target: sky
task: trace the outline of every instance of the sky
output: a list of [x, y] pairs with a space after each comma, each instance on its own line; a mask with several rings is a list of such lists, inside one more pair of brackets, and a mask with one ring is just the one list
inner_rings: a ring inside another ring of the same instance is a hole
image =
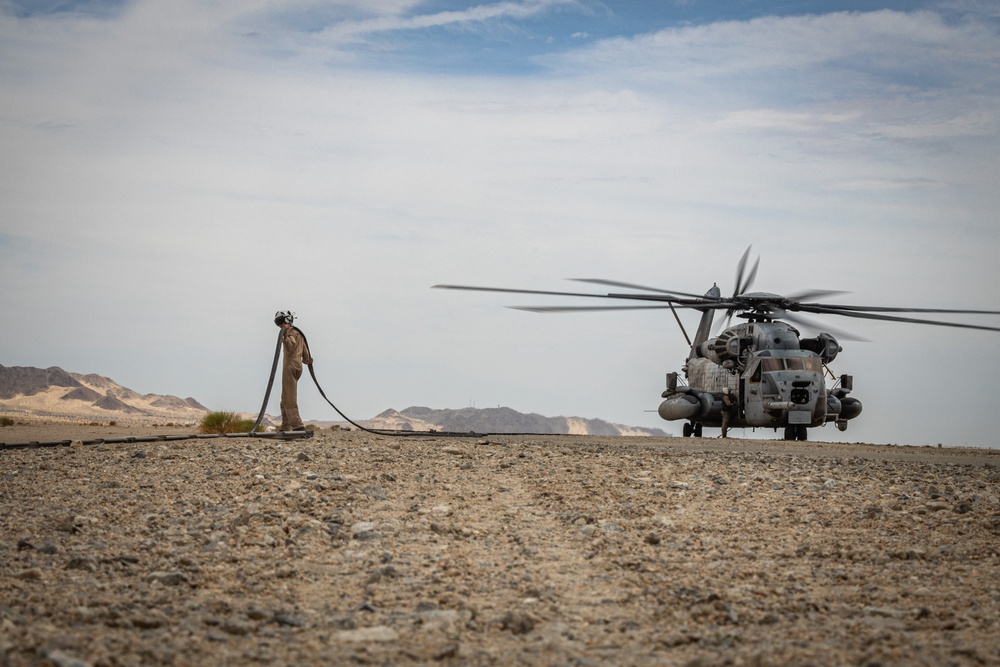
[[[669, 312], [529, 314], [505, 306], [566, 304], [567, 299], [434, 290], [441, 283], [587, 292], [567, 278], [604, 278], [700, 294], [716, 283], [730, 294], [737, 263], [748, 245], [761, 262], [754, 289], [786, 294], [813, 288], [849, 291], [837, 301], [866, 305], [1000, 310], [1000, 7], [988, 0], [883, 2], [510, 0], [495, 2], [184, 0], [0, 0], [0, 364], [99, 373], [139, 392], [192, 396], [213, 410], [259, 411], [276, 341], [275, 311], [292, 310], [311, 344], [318, 380], [337, 407], [354, 420], [415, 405], [442, 408], [507, 406], [522, 412], [595, 418], [679, 434], [681, 425], [655, 415], [667, 372], [680, 370], [688, 349]], [[820, 322], [853, 334], [831, 370], [851, 374], [865, 412], [843, 433], [827, 425], [810, 437], [834, 441], [995, 447], [1000, 333], [827, 318]], [[339, 420], [305, 376], [300, 384], [300, 408], [305, 419]], [[1000, 316], [969, 316], [965, 320], [1000, 327]], [[774, 431], [737, 430], [736, 437], [774, 437]], [[698, 313], [681, 315], [693, 331]]]

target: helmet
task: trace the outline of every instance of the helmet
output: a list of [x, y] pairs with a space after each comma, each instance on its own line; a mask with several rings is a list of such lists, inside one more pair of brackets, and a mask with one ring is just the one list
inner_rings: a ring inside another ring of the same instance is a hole
[[279, 326], [286, 323], [291, 325], [294, 320], [294, 314], [290, 311], [278, 311], [275, 315], [274, 320], [275, 324]]

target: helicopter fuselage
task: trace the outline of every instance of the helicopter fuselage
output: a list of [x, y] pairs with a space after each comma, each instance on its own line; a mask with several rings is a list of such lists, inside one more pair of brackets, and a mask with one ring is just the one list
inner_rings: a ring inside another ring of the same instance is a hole
[[785, 428], [787, 438], [805, 439], [805, 429], [834, 421], [842, 431], [848, 421], [861, 413], [861, 403], [856, 399], [847, 397], [851, 383], [848, 375], [840, 378], [832, 389], [827, 387], [823, 366], [836, 357], [841, 348], [831, 334], [821, 334], [815, 338], [800, 338], [798, 331], [788, 323], [752, 317], [749, 322], [728, 328], [717, 336], [694, 343], [684, 369], [687, 386], [679, 386], [676, 374], [668, 374], [668, 385], [657, 413], [665, 420], [687, 420], [685, 435], [699, 435], [703, 426], [737, 428]]

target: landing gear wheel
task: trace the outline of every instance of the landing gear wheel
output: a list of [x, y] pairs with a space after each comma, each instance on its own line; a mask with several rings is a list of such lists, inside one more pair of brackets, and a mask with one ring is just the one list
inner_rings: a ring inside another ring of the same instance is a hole
[[691, 422], [687, 422], [683, 424], [682, 433], [683, 437], [687, 438], [692, 436], [693, 430]]
[[784, 440], [799, 441], [807, 441], [808, 435], [807, 427], [804, 425], [794, 425], [792, 426], [786, 426], [784, 430]]
[[703, 430], [703, 425], [699, 423], [694, 425], [694, 437], [699, 438], [703, 437], [702, 436]]

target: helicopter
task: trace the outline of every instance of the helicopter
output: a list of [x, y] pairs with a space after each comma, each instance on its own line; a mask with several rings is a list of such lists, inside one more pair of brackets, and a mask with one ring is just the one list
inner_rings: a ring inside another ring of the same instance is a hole
[[[657, 414], [666, 421], [683, 421], [682, 436], [702, 438], [705, 427], [721, 427], [723, 438], [733, 428], [762, 428], [783, 429], [783, 440], [808, 441], [808, 429], [833, 423], [841, 432], [862, 413], [862, 402], [852, 395], [853, 375], [834, 375], [829, 366], [843, 350], [833, 331], [843, 339], [864, 340], [830, 327], [822, 327], [803, 317], [800, 313], [818, 314], [894, 322], [999, 331], [1000, 327], [902, 316], [897, 313], [919, 313], [1000, 315], [1000, 311], [866, 306], [816, 302], [820, 299], [845, 293], [832, 290], [810, 290], [787, 296], [766, 292], [750, 292], [758, 270], [760, 257], [748, 272], [749, 246], [737, 265], [733, 295], [725, 297], [716, 283], [703, 295], [597, 278], [571, 279], [580, 282], [630, 290], [603, 294], [438, 284], [432, 288], [552, 296], [593, 298], [642, 302], [629, 305], [591, 306], [509, 306], [517, 310], [552, 313], [657, 309], [670, 309], [690, 349], [680, 373], [668, 371]], [[677, 309], [692, 309], [702, 313], [693, 340], [685, 329]], [[714, 316], [724, 310], [725, 325], [717, 335], [712, 335]], [[803, 336], [795, 325], [821, 332], [813, 337]], [[746, 322], [731, 324], [734, 316]]]

